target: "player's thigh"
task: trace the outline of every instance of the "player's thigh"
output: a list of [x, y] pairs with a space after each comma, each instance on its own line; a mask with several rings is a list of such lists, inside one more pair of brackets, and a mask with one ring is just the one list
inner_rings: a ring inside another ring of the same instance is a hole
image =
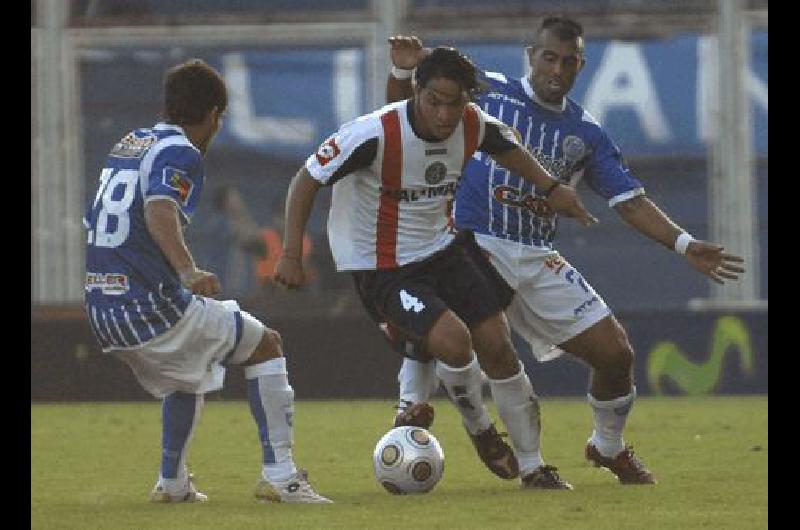
[[491, 264], [475, 241], [471, 233], [461, 232], [447, 259], [442, 261], [435, 273], [437, 291], [450, 309], [454, 311], [461, 320], [465, 322], [471, 331], [486, 320], [494, 318], [507, 307], [513, 297], [513, 291]]
[[517, 353], [513, 345], [508, 325], [505, 316], [502, 312], [498, 313], [488, 318], [471, 328], [473, 346], [478, 356], [482, 369], [491, 379], [503, 379], [514, 376], [519, 370], [519, 361]]
[[613, 315], [609, 315], [575, 336], [560, 345], [564, 350], [584, 360], [596, 369], [621, 370], [625, 371], [629, 370], [633, 362], [633, 350], [628, 340], [627, 334], [622, 326]]
[[551, 258], [534, 260], [534, 264], [527, 265], [532, 271], [520, 284], [516, 292], [510, 319], [513, 329], [525, 337], [540, 337], [555, 345], [559, 345], [581, 333], [609, 315], [610, 311], [604, 300], [575, 268], [555, 253]]

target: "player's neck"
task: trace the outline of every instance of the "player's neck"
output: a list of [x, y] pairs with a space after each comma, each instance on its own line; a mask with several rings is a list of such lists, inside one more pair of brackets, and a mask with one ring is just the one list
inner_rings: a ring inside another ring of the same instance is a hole
[[420, 116], [416, 98], [412, 97], [408, 101], [406, 106], [407, 118], [414, 134], [419, 138], [427, 142], [440, 142], [441, 140], [436, 138], [428, 131], [424, 130], [423, 121]]
[[531, 78], [527, 77], [523, 79], [527, 82], [522, 85], [528, 84], [524, 87], [526, 92], [530, 95], [534, 102], [548, 110], [555, 112], [564, 112], [566, 109], [566, 97], [562, 97], [560, 102], [555, 103], [545, 101], [537, 95]]
[[207, 128], [202, 125], [183, 125], [182, 128], [187, 138], [204, 156], [205, 154], [209, 143], [210, 137], [208, 133]]
[[533, 95], [533, 100], [539, 105], [543, 107], [548, 110], [560, 113], [566, 111], [566, 98], [561, 99], [560, 103], [554, 103], [545, 101], [540, 98], [534, 90]]

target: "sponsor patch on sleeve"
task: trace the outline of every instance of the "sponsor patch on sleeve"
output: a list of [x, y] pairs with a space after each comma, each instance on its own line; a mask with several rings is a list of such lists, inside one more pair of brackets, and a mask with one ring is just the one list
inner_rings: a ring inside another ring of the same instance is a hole
[[331, 137], [320, 146], [316, 154], [317, 161], [323, 167], [341, 153], [340, 149], [336, 143], [335, 137]]
[[193, 183], [189, 177], [187, 171], [169, 166], [166, 166], [163, 170], [162, 181], [165, 186], [179, 193], [181, 203], [185, 206], [188, 205], [188, 201], [193, 188]]

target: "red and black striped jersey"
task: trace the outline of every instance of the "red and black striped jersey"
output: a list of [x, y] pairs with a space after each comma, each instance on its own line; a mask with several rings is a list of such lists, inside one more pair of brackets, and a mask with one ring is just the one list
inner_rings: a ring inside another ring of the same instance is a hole
[[318, 151], [307, 159], [305, 166], [313, 178], [324, 184], [333, 184], [332, 203], [328, 221], [328, 237], [338, 271], [389, 269], [424, 259], [447, 245], [453, 236], [448, 228], [447, 203], [453, 199], [464, 166], [477, 150], [495, 154], [519, 146], [510, 128], [471, 103], [466, 106], [460, 123], [448, 139], [439, 141], [428, 141], [415, 134], [410, 115], [410, 100], [394, 103], [345, 124], [338, 131], [323, 142]]

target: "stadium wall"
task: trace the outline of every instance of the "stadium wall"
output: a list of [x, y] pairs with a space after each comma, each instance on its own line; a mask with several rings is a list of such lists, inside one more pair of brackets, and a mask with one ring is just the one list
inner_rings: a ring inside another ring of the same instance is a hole
[[[636, 353], [635, 372], [637, 389], [640, 395], [768, 394], [768, 336], [766, 311], [727, 312], [651, 311], [616, 314], [626, 328]], [[282, 333], [292, 382], [298, 399], [396, 397], [396, 375], [400, 360], [365, 314], [353, 313], [333, 318], [325, 315], [270, 318], [256, 314]], [[125, 363], [100, 352], [81, 308], [34, 310], [31, 331], [31, 401], [119, 401], [152, 399], [139, 386]], [[527, 345], [515, 339], [537, 392], [542, 396], [583, 396], [586, 391], [588, 368], [567, 356], [545, 363], [532, 361]], [[211, 395], [226, 399], [247, 399], [242, 368], [232, 367], [227, 377], [225, 389]]]

